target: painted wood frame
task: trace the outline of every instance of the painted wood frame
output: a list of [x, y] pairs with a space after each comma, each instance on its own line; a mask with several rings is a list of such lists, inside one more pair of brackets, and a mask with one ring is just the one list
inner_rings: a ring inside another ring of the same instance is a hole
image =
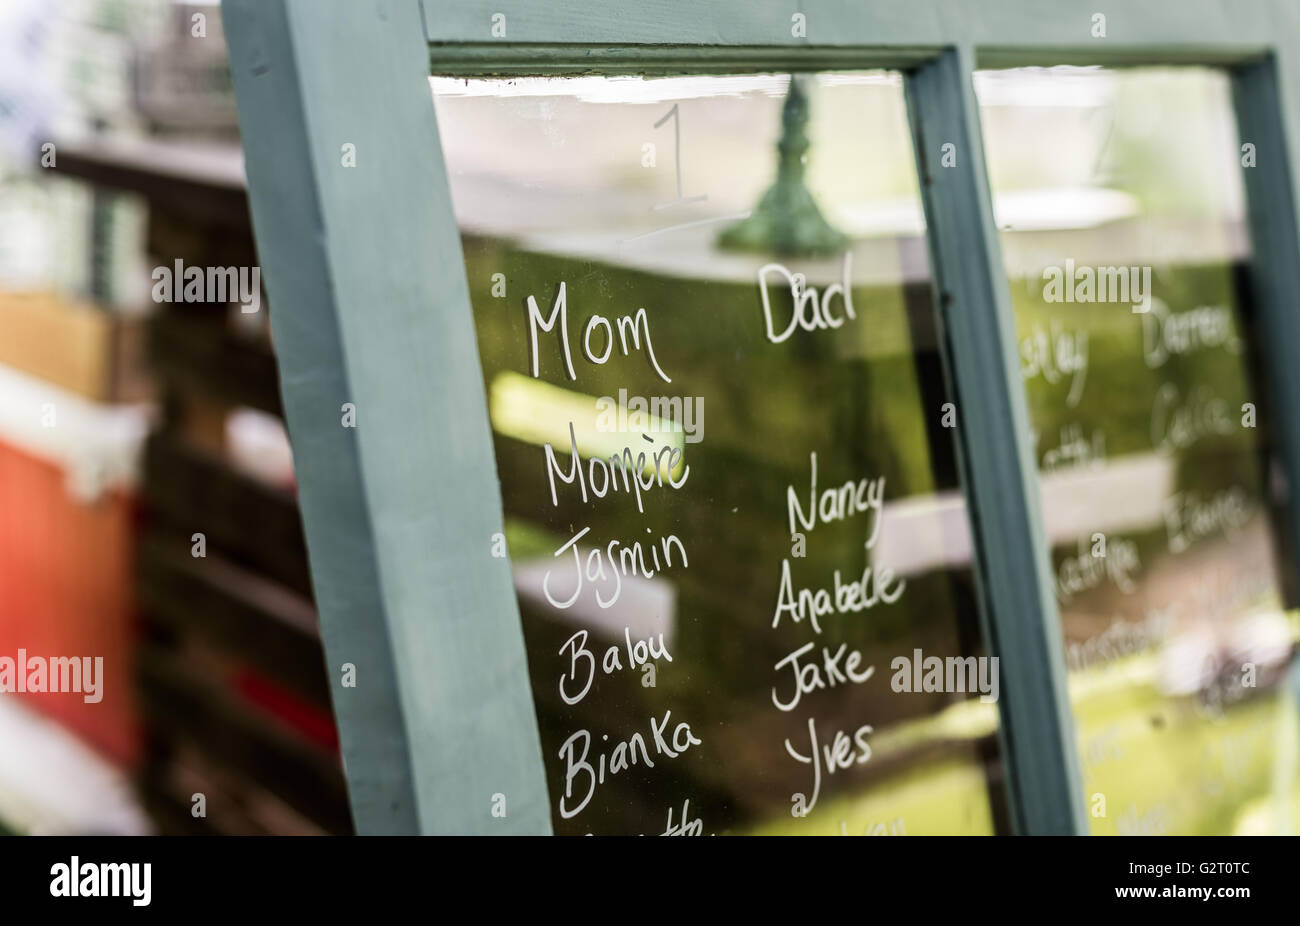
[[[1300, 482], [1300, 386], [1300, 242], [1293, 154], [1300, 139], [1300, 7], [1289, 0], [1132, 0], [1104, 9], [1067, 0], [602, 0], [225, 0], [223, 7], [244, 141], [255, 232], [265, 274], [329, 671], [357, 827], [360, 832], [550, 833], [550, 810], [509, 562], [483, 555], [503, 518], [458, 230], [451, 206], [427, 75], [686, 73], [895, 68], [904, 73], [949, 379], [959, 400], [959, 457], [976, 543], [982, 627], [1003, 672], [1000, 734], [1015, 830], [1027, 834], [1087, 833], [1055, 600], [1016, 354], [1010, 302], [992, 210], [971, 75], [974, 68], [1042, 64], [1199, 64], [1225, 67], [1233, 77], [1240, 135], [1257, 146], [1257, 165], [1245, 179], [1253, 242], [1252, 283], [1260, 313], [1273, 428], [1291, 485]], [[1292, 556], [1300, 558], [1300, 490], [1289, 501]], [[933, 169], [945, 142], [957, 145], [956, 169]], [[489, 815], [492, 794], [510, 802], [504, 820]], [[356, 688], [341, 685], [342, 663], [356, 665]], [[355, 405], [356, 429], [340, 426], [345, 402]], [[1106, 14], [1106, 37], [1093, 37], [1093, 13]], [[342, 168], [341, 147], [354, 144], [356, 167]], [[505, 37], [493, 37], [493, 16], [504, 14]], [[791, 34], [794, 16], [804, 16], [806, 38]]]

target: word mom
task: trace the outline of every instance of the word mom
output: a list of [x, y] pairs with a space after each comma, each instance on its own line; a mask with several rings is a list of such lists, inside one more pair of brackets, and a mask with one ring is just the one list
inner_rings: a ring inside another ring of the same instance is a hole
[[[555, 329], [558, 317], [560, 339], [569, 380], [577, 380], [574, 369], [567, 325], [567, 307], [566, 284], [561, 280], [549, 317], [544, 318], [534, 296], [530, 295], [526, 299], [530, 332], [531, 371], [534, 378], [539, 377], [538, 328], [548, 333]], [[641, 332], [645, 337], [645, 353], [653, 369], [664, 382], [672, 382], [658, 364], [653, 350], [646, 310], [643, 306], [632, 316], [624, 315], [617, 320], [619, 342], [624, 356], [629, 355], [628, 336], [630, 330], [632, 345], [641, 351]], [[602, 366], [609, 358], [614, 345], [614, 330], [609, 320], [597, 313], [590, 318], [584, 330], [582, 342], [583, 354], [589, 362]], [[603, 327], [603, 353], [597, 354], [592, 347], [593, 331]]]

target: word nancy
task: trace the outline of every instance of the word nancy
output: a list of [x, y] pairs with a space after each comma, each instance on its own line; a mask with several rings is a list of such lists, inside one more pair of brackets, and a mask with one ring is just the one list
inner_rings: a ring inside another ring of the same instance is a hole
[[819, 497], [817, 490], [817, 455], [813, 451], [810, 455], [810, 481], [808, 510], [806, 515], [793, 486], [787, 486], [787, 501], [789, 529], [792, 536], [798, 529], [796, 522], [803, 530], [811, 532], [820, 520], [823, 524], [847, 519], [862, 513], [874, 514], [872, 526], [865, 542], [865, 547], [871, 548], [876, 541], [880, 528], [886, 477], [872, 479], [864, 478], [855, 483], [851, 480], [838, 487], [824, 490]]
[[1064, 268], [1050, 265], [1042, 270], [1042, 279], [1046, 281], [1042, 296], [1046, 303], [1131, 303], [1133, 313], [1147, 313], [1151, 307], [1151, 267], [1075, 266], [1073, 259], [1066, 259]]
[[25, 649], [19, 648], [17, 658], [0, 657], [0, 693], [48, 692], [63, 693], [82, 693], [84, 703], [99, 703], [102, 699], [102, 675], [103, 657], [29, 657]]
[[619, 388], [617, 400], [607, 396], [599, 397], [596, 402], [597, 415], [596, 428], [601, 432], [655, 431], [660, 432], [669, 430], [684, 433], [684, 440], [689, 443], [698, 443], [703, 439], [704, 397], [657, 396], [648, 398], [640, 396], [628, 396], [626, 388]]
[[260, 267], [185, 267], [179, 258], [174, 261], [174, 269], [163, 266], [155, 267], [150, 276], [155, 281], [151, 292], [154, 302], [181, 303], [202, 303], [225, 304], [238, 301], [244, 314], [256, 313], [260, 307]]

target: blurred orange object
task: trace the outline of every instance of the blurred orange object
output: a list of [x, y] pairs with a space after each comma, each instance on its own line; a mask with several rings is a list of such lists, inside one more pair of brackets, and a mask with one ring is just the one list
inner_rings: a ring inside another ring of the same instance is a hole
[[0, 440], [0, 656], [16, 658], [21, 647], [32, 657], [103, 657], [100, 701], [88, 704], [81, 693], [0, 693], [0, 697], [19, 698], [67, 726], [114, 760], [130, 766], [139, 756], [141, 737], [135, 706], [134, 678], [131, 662], [134, 638], [132, 497], [123, 487], [107, 488], [91, 501], [69, 492], [69, 475], [61, 465]]

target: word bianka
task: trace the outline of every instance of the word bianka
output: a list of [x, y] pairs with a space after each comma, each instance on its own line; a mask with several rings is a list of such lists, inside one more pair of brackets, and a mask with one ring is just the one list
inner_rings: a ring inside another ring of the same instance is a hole
[[[583, 728], [569, 736], [562, 745], [558, 753], [565, 765], [563, 793], [559, 800], [559, 810], [562, 818], [569, 819], [580, 813], [594, 796], [597, 786], [605, 783], [606, 779], [641, 764], [648, 768], [655, 766], [644, 738], [639, 732], [625, 740], [619, 741], [609, 753], [599, 752], [595, 766], [588, 760], [592, 744], [591, 733]], [[656, 756], [674, 759], [692, 746], [701, 744], [701, 740], [694, 736], [688, 723], [680, 722], [675, 726], [670, 737], [665, 734], [671, 718], [671, 711], [665, 711], [662, 720], [658, 721], [651, 717], [649, 723]], [[586, 790], [577, 804], [570, 804], [574, 797], [574, 786], [581, 776], [585, 780]], [[602, 734], [602, 739], [608, 740], [608, 734]]]

